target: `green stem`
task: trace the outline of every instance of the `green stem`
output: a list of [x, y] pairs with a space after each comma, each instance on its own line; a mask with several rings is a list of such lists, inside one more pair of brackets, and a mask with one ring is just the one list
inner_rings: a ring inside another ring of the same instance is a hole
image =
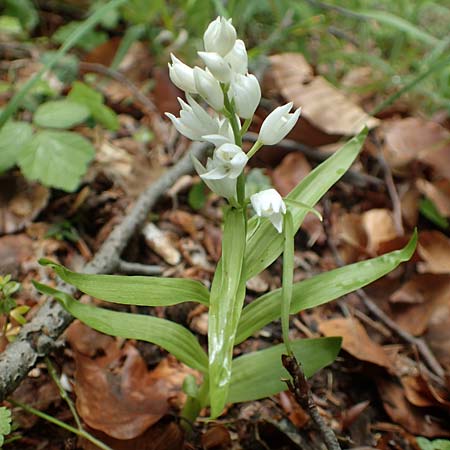
[[59, 420], [54, 417], [40, 411], [26, 404], [17, 401], [12, 399], [8, 399], [7, 401], [15, 406], [19, 407], [28, 412], [38, 417], [62, 428], [87, 440], [95, 445], [99, 448], [103, 450], [114, 450], [84, 430], [80, 430], [69, 425]]
[[251, 148], [247, 154], [247, 157], [250, 159], [263, 145], [264, 144], [257, 140]]
[[293, 356], [293, 353], [289, 337], [289, 320], [292, 295], [294, 264], [294, 231], [292, 214], [288, 210], [284, 216], [284, 236], [283, 267], [281, 317], [282, 331], [283, 338], [286, 348], [288, 354]]
[[209, 380], [206, 375], [199, 389], [198, 394], [195, 398], [190, 396], [189, 395], [184, 406], [181, 413], [181, 417], [184, 419], [182, 423], [183, 428], [188, 432], [192, 431], [192, 425], [197, 418], [201, 410], [202, 409], [207, 406], [208, 402], [209, 386]]
[[241, 133], [240, 131], [241, 137], [242, 139], [243, 137], [248, 130], [252, 122], [252, 118], [248, 118], [250, 119], [245, 119], [244, 124], [242, 126]]
[[61, 383], [55, 368], [52, 363], [50, 359], [46, 356], [45, 361], [48, 372], [58, 388], [61, 397], [67, 404], [73, 416], [79, 430], [82, 430], [82, 424], [74, 405], [71, 399], [63, 387]]

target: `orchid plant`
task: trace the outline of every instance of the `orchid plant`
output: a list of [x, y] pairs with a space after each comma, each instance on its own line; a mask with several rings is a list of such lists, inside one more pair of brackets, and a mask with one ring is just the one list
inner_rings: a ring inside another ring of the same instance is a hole
[[[293, 284], [294, 260], [294, 236], [308, 212], [318, 213], [313, 207], [334, 183], [345, 173], [357, 156], [368, 132], [364, 130], [314, 170], [284, 198], [274, 189], [267, 189], [246, 198], [245, 177], [247, 163], [263, 145], [275, 145], [292, 130], [300, 116], [300, 108], [292, 112], [292, 102], [277, 108], [268, 115], [261, 126], [258, 139], [249, 151], [244, 151], [242, 141], [261, 98], [260, 86], [255, 76], [248, 73], [248, 60], [245, 43], [237, 38], [237, 33], [230, 20], [220, 17], [210, 23], [204, 34], [204, 51], [197, 53], [206, 66], [191, 68], [172, 54], [169, 69], [171, 81], [186, 94], [186, 101], [179, 99], [181, 108], [179, 117], [166, 113], [179, 132], [190, 139], [211, 143], [214, 149], [204, 165], [193, 157], [195, 170], [210, 189], [227, 202], [223, 222], [222, 254], [209, 291], [201, 282], [185, 279], [133, 276], [78, 274], [49, 260], [41, 260], [42, 264], [51, 266], [61, 278], [85, 293], [109, 302], [150, 306], [167, 306], [189, 301], [201, 303], [209, 308], [208, 340], [207, 352], [189, 330], [176, 323], [152, 316], [119, 312], [80, 303], [67, 294], [39, 283], [34, 283], [41, 292], [53, 296], [75, 317], [97, 330], [111, 335], [151, 342], [164, 348], [200, 374], [197, 379], [188, 376], [184, 385], [187, 398], [182, 415], [192, 422], [203, 408], [210, 407], [211, 418], [219, 416], [227, 403], [250, 401], [275, 394], [285, 389], [282, 378], [288, 376], [279, 359], [283, 353], [293, 354], [302, 364], [307, 377], [334, 360], [340, 348], [340, 337], [329, 338], [289, 340], [289, 315], [335, 299], [372, 282], [410, 258], [416, 245], [416, 236], [401, 250], [314, 276]], [[246, 282], [274, 262], [283, 253], [282, 287], [263, 295], [244, 307]], [[270, 322], [281, 318], [284, 343], [234, 358], [232, 349]]]

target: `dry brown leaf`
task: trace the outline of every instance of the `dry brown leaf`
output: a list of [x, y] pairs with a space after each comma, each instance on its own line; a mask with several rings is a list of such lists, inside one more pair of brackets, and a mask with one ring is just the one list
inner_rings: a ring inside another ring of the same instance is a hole
[[382, 399], [384, 408], [393, 421], [399, 424], [412, 434], [424, 436], [429, 438], [450, 436], [450, 431], [444, 428], [435, 420], [429, 415], [427, 410], [422, 410], [409, 403], [401, 386], [394, 382], [389, 380], [380, 378], [377, 381], [378, 390]]
[[321, 130], [331, 135], [355, 135], [364, 127], [373, 128], [379, 124], [379, 120], [366, 114], [359, 106], [355, 104], [343, 93], [321, 76], [317, 76], [311, 79], [311, 69], [302, 56], [294, 53], [285, 53], [270, 57], [271, 65], [275, 81], [279, 90], [286, 100], [293, 102], [296, 107], [302, 107], [302, 116]]
[[441, 215], [448, 217], [450, 217], [450, 180], [440, 180], [436, 182], [429, 182], [423, 179], [417, 179], [416, 184], [418, 190], [432, 201]]
[[327, 336], [342, 336], [343, 340], [342, 344], [342, 348], [358, 360], [372, 363], [391, 370], [391, 363], [387, 355], [382, 346], [371, 340], [363, 326], [355, 318], [336, 318], [320, 323], [319, 328], [320, 332]]
[[[169, 401], [181, 395], [181, 386], [186, 375], [195, 372], [174, 360], [166, 358], [153, 371], [148, 371], [146, 364], [135, 347], [128, 342], [121, 348], [114, 338], [106, 337], [79, 323], [74, 323], [68, 333], [68, 339], [73, 349], [76, 366], [75, 380], [76, 404], [79, 414], [89, 426], [117, 439], [132, 439], [140, 435], [149, 427], [155, 423], [170, 410]], [[93, 348], [89, 349], [89, 341], [93, 344]], [[97, 356], [91, 354], [94, 350]]]
[[339, 216], [337, 220], [336, 229], [336, 236], [340, 242], [344, 242], [362, 251], [366, 248], [367, 244], [367, 236], [362, 224], [361, 215], [354, 213], [348, 213]]
[[13, 278], [17, 277], [20, 271], [22, 264], [33, 256], [33, 241], [25, 234], [18, 234], [14, 235], [0, 237], [0, 275], [11, 274]]
[[450, 273], [450, 239], [442, 233], [438, 231], [422, 231], [419, 235], [418, 253], [423, 261], [418, 263], [418, 272], [425, 273], [443, 274]]
[[13, 173], [0, 176], [0, 235], [14, 233], [22, 229], [29, 224], [47, 205], [50, 194], [48, 189], [38, 183], [29, 182], [20, 175]]
[[215, 449], [222, 448], [228, 448], [231, 443], [231, 437], [229, 431], [224, 425], [218, 424], [210, 427], [201, 437], [202, 448], [205, 450]]
[[417, 224], [419, 213], [419, 206], [420, 192], [416, 188], [412, 187], [407, 189], [401, 196], [401, 206], [402, 216], [408, 226], [412, 228], [416, 226]]
[[433, 167], [436, 172], [446, 178], [450, 178], [450, 132], [440, 125], [436, 123], [417, 118], [407, 118], [384, 123], [383, 128], [385, 140], [385, 156], [390, 165], [394, 168], [404, 167], [413, 160], [417, 159]]
[[367, 235], [368, 241], [368, 251], [375, 254], [378, 250], [381, 243], [393, 240], [397, 237], [397, 233], [393, 217], [391, 211], [384, 209], [373, 209], [362, 213], [362, 223]]
[[282, 196], [286, 196], [299, 182], [309, 174], [312, 169], [311, 166], [306, 158], [303, 154], [294, 152], [286, 155], [278, 166], [274, 170], [271, 176], [274, 187], [279, 191]]

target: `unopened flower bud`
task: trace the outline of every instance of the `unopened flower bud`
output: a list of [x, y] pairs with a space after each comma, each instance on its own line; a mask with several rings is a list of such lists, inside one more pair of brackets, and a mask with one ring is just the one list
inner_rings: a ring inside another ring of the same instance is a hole
[[233, 99], [237, 114], [242, 118], [247, 119], [251, 119], [261, 99], [261, 92], [259, 83], [256, 77], [251, 74], [246, 75], [236, 74], [233, 79], [230, 92]]
[[198, 52], [198, 54], [214, 77], [218, 80], [223, 83], [229, 83], [231, 78], [232, 72], [230, 66], [224, 58], [217, 53], [213, 52]]
[[169, 71], [169, 76], [172, 82], [180, 89], [188, 93], [196, 94], [197, 92], [195, 85], [194, 78], [193, 69], [181, 61], [172, 54], [171, 53], [172, 65], [168, 63]]
[[283, 106], [278, 107], [267, 116], [261, 127], [258, 139], [263, 145], [274, 145], [281, 141], [292, 129], [295, 125], [301, 113], [301, 108], [299, 108], [293, 113], [289, 113], [294, 103], [291, 102]]
[[258, 216], [268, 218], [280, 234], [282, 232], [283, 220], [283, 216], [286, 212], [286, 206], [280, 194], [273, 188], [271, 189], [263, 190], [251, 196], [250, 200], [253, 208]]
[[230, 65], [232, 70], [237, 73], [246, 74], [248, 70], [248, 57], [244, 41], [237, 39], [232, 49], [224, 58]]
[[219, 55], [224, 56], [232, 50], [236, 40], [236, 31], [231, 22], [231, 19], [228, 20], [223, 17], [218, 17], [210, 23], [205, 32], [203, 37], [205, 50], [208, 52], [217, 52]]
[[193, 68], [194, 74], [195, 88], [196, 86], [197, 91], [212, 108], [217, 111], [221, 111], [224, 106], [224, 97], [222, 89], [218, 80], [209, 72], [202, 69], [198, 67]]

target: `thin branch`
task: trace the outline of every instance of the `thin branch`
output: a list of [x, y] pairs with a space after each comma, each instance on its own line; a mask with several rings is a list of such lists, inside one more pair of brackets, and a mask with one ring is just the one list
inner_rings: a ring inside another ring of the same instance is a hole
[[328, 450], [342, 450], [333, 431], [320, 414], [317, 406], [314, 401], [308, 382], [300, 365], [294, 356], [282, 355], [282, 361], [283, 365], [292, 377], [292, 380], [284, 380], [291, 392], [295, 397], [300, 406], [306, 411], [308, 411], [312, 420], [319, 431], [323, 439]]
[[133, 83], [124, 75], [120, 72], [98, 63], [80, 62], [80, 69], [89, 72], [93, 72], [101, 74], [111, 78], [119, 82], [127, 87], [138, 102], [149, 112], [157, 112], [157, 109], [153, 102], [144, 94], [139, 90], [137, 86]]
[[[4, 400], [7, 395], [13, 391], [41, 357], [46, 356], [57, 344], [57, 339], [72, 321], [72, 316], [62, 308], [59, 303], [53, 300], [47, 300], [30, 322], [24, 325], [16, 340], [7, 346], [4, 352], [0, 354], [0, 401]], [[167, 191], [179, 177], [192, 172], [193, 168], [189, 152], [200, 159], [208, 147], [204, 144], [194, 143], [186, 155], [141, 194], [131, 210], [119, 225], [117, 225], [105, 241], [91, 262], [85, 266], [83, 272], [91, 274], [112, 273], [117, 269], [121, 255], [129, 240], [145, 220], [149, 212], [161, 195]], [[75, 291], [75, 287], [60, 282], [58, 288], [72, 295]]]
[[131, 262], [120, 259], [118, 263], [117, 270], [122, 273], [132, 275], [142, 275], [153, 276], [162, 274], [163, 270], [160, 266], [156, 265], [149, 265]]
[[[309, 159], [319, 162], [322, 162], [334, 154], [333, 153], [327, 152], [287, 139], [284, 139], [276, 145], [276, 146], [289, 150], [298, 151], [305, 155]], [[360, 187], [364, 187], [371, 185], [379, 187], [384, 186], [384, 181], [376, 177], [355, 171], [350, 169], [343, 175], [342, 179]], [[257, 133], [247, 132], [244, 136], [244, 140], [251, 142], [256, 142], [258, 137]]]
[[[383, 323], [388, 328], [394, 332], [398, 336], [406, 342], [416, 347], [419, 353], [434, 375], [438, 377], [439, 380], [442, 380], [445, 374], [444, 370], [425, 341], [423, 339], [415, 337], [406, 331], [404, 330], [381, 309], [374, 302], [366, 293], [362, 288], [355, 291], [358, 296], [370, 313]], [[341, 267], [345, 265], [333, 240], [329, 228], [329, 220], [324, 220], [324, 225], [327, 233], [329, 246], [339, 267]], [[324, 201], [324, 216], [329, 218], [330, 204], [329, 200]]]

